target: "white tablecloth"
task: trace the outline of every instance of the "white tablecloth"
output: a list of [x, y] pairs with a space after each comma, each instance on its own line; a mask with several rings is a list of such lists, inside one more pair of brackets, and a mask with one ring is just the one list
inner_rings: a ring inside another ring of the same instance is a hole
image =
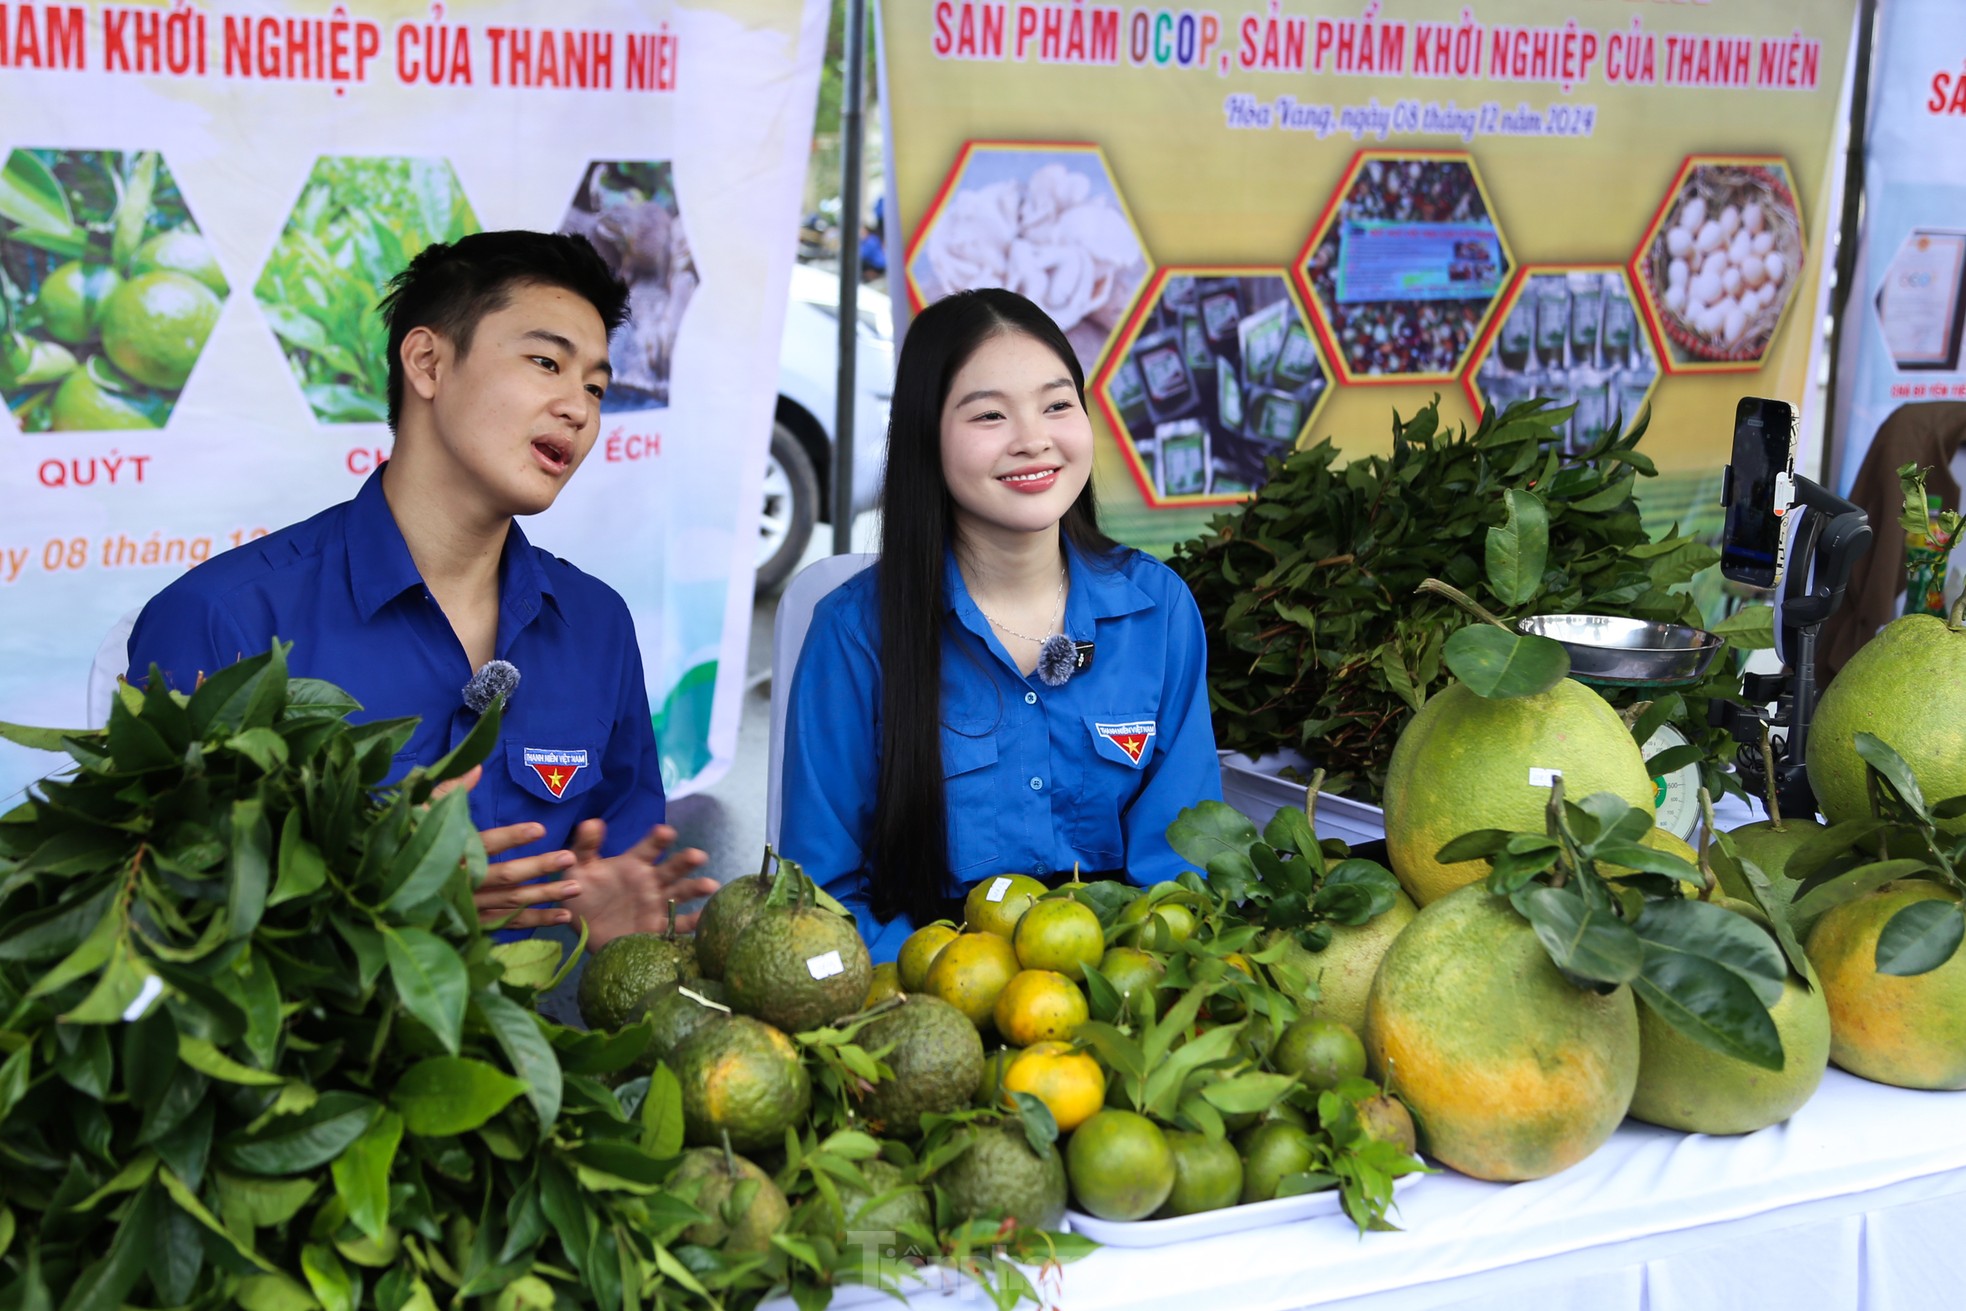
[[[1550, 1179], [1515, 1185], [1487, 1184], [1444, 1171], [1401, 1193], [1400, 1233], [1358, 1235], [1347, 1220], [1321, 1218], [1151, 1249], [1105, 1248], [1042, 1279], [1049, 1303], [1065, 1311], [1282, 1311], [1312, 1307], [1349, 1311], [1760, 1311], [1945, 1311], [1966, 1306], [1966, 1095], [1912, 1092], [1871, 1084], [1833, 1069], [1812, 1101], [1785, 1124], [1739, 1138], [1688, 1135], [1629, 1121], [1589, 1159]], [[958, 1284], [944, 1292], [917, 1292], [908, 1305], [942, 1310], [986, 1305], [978, 1289]], [[843, 1290], [838, 1305], [860, 1305], [865, 1290]]]

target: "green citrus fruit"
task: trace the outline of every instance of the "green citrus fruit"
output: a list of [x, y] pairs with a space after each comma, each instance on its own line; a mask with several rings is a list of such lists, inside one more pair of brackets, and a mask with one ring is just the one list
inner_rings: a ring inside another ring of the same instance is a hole
[[994, 1002], [993, 1015], [998, 1033], [1011, 1045], [1023, 1047], [1038, 1042], [1070, 1038], [1089, 1018], [1088, 1003], [1076, 984], [1064, 975], [1050, 970], [1024, 969], [1012, 977]]
[[1842, 1068], [1865, 1079], [1909, 1088], [1954, 1090], [1966, 1088], [1966, 950], [1956, 950], [1939, 968], [1914, 976], [1893, 976], [1876, 969], [1876, 945], [1885, 925], [1907, 906], [1926, 901], [1958, 902], [1955, 894], [1937, 884], [1920, 880], [1899, 880], [1826, 912], [1816, 919], [1805, 940], [1808, 958], [1819, 974], [1831, 1021], [1831, 1059]]
[[865, 1120], [890, 1137], [918, 1137], [922, 1114], [946, 1114], [969, 1105], [984, 1071], [984, 1048], [975, 1026], [957, 1009], [932, 995], [910, 994], [902, 1006], [865, 1024], [856, 1040], [867, 1052], [890, 1048], [880, 1059], [894, 1072], [893, 1080], [881, 1080], [865, 1093], [859, 1109]]
[[1426, 1151], [1463, 1173], [1487, 1180], [1512, 1181], [1544, 1177], [1577, 1163], [1608, 1139], [1626, 1113], [1637, 1082], [1640, 1030], [1632, 994], [1623, 986], [1608, 995], [1577, 987], [1558, 972], [1530, 925], [1510, 905], [1478, 883], [1455, 890], [1422, 910], [1384, 956], [1369, 998], [1365, 1042], [1373, 1063], [1414, 1117]]
[[101, 386], [86, 369], [78, 369], [67, 376], [56, 390], [52, 408], [52, 429], [59, 431], [97, 431], [131, 429], [152, 429], [158, 426], [149, 415], [123, 395]]
[[959, 931], [946, 921], [938, 921], [915, 930], [904, 942], [898, 954], [897, 962], [902, 990], [914, 994], [923, 990], [929, 968], [940, 950], [959, 935]]
[[1107, 950], [1098, 963], [1098, 970], [1121, 996], [1135, 1019], [1151, 1022], [1158, 1014], [1158, 990], [1165, 973], [1165, 964], [1147, 951], [1132, 947], [1116, 946]]
[[728, 997], [722, 985], [714, 980], [687, 978], [664, 983], [649, 992], [641, 1003], [642, 1017], [646, 1019], [654, 1033], [646, 1058], [649, 1064], [665, 1057], [700, 1028], [729, 1018]]
[[1381, 1094], [1359, 1103], [1358, 1110], [1361, 1125], [1369, 1139], [1392, 1143], [1409, 1156], [1417, 1154], [1417, 1137], [1415, 1125], [1410, 1113], [1398, 1099], [1388, 1094]]
[[957, 1221], [1014, 1219], [1021, 1227], [1052, 1228], [1063, 1216], [1067, 1199], [1066, 1167], [1054, 1143], [1040, 1152], [1033, 1151], [1020, 1123], [978, 1124], [966, 1131], [969, 1146], [935, 1175]]
[[1302, 972], [1314, 985], [1312, 997], [1298, 998], [1303, 1014], [1333, 1019], [1360, 1033], [1363, 1029], [1367, 998], [1379, 963], [1393, 942], [1418, 913], [1418, 907], [1403, 890], [1396, 894], [1392, 907], [1357, 927], [1329, 922], [1330, 941], [1321, 952], [1308, 952], [1292, 936], [1282, 960]]
[[1285, 1177], [1312, 1169], [1317, 1159], [1316, 1140], [1307, 1129], [1289, 1120], [1267, 1120], [1245, 1133], [1240, 1143], [1243, 1167], [1241, 1200], [1244, 1204], [1271, 1200], [1276, 1196], [1279, 1184]]
[[699, 917], [695, 935], [698, 962], [703, 977], [720, 980], [724, 977], [726, 960], [732, 946], [770, 894], [771, 881], [757, 875], [744, 875], [725, 883], [706, 903]]
[[988, 932], [967, 932], [950, 942], [939, 952], [927, 973], [924, 990], [956, 1007], [980, 1030], [992, 1025], [995, 1001], [1018, 970], [1016, 955], [1007, 937]]
[[[770, 1176], [751, 1161], [734, 1154], [728, 1159], [720, 1146], [694, 1148], [684, 1152], [663, 1188], [688, 1198], [691, 1184], [696, 1185], [693, 1204], [710, 1218], [686, 1228], [682, 1237], [688, 1242], [733, 1253], [761, 1253], [770, 1249], [772, 1235], [785, 1226], [791, 1216], [787, 1200]], [[756, 1183], [749, 1207], [733, 1221], [726, 1216], [726, 1209], [738, 1185], [747, 1181]]]
[[167, 270], [134, 276], [113, 292], [104, 307], [100, 327], [105, 352], [120, 369], [144, 384], [166, 390], [182, 388], [220, 315], [221, 303], [208, 287], [188, 275]]
[[1656, 792], [1639, 749], [1619, 715], [1598, 693], [1568, 678], [1542, 694], [1511, 699], [1487, 700], [1457, 682], [1433, 696], [1404, 729], [1390, 758], [1384, 794], [1386, 838], [1394, 872], [1416, 903], [1423, 907], [1456, 888], [1488, 875], [1488, 862], [1476, 859], [1443, 866], [1435, 856], [1449, 840], [1480, 829], [1541, 832], [1550, 794], [1549, 771], [1562, 773], [1565, 797], [1575, 800], [1609, 791], [1651, 816]]
[[1235, 1205], [1240, 1199], [1243, 1181], [1243, 1166], [1233, 1144], [1224, 1139], [1210, 1137], [1206, 1134], [1170, 1129], [1164, 1134], [1175, 1163], [1175, 1183], [1166, 1200], [1155, 1213], [1156, 1218], [1189, 1215]]
[[[1809, 732], [1806, 763], [1809, 781], [1826, 818], [1833, 824], [1869, 816], [1866, 765], [1855, 749], [1855, 733], [1868, 730], [1892, 747], [1907, 762], [1928, 804], [1966, 794], [1966, 631], [1954, 631], [1938, 616], [1919, 614], [1895, 619], [1854, 654], [1824, 690]], [[1966, 815], [1941, 824], [1951, 834], [1966, 833]]]
[[1025, 1092], [1037, 1097], [1051, 1112], [1061, 1133], [1070, 1133], [1099, 1110], [1106, 1096], [1106, 1077], [1094, 1057], [1061, 1041], [1044, 1041], [1012, 1053], [1000, 1082], [1005, 1092]]
[[577, 1001], [582, 1020], [591, 1029], [615, 1031], [639, 1019], [644, 1011], [646, 1000], [665, 984], [694, 979], [698, 975], [694, 946], [687, 937], [673, 937], [652, 933], [626, 934], [607, 943], [588, 960], [577, 987]]
[[1065, 1158], [1073, 1194], [1083, 1209], [1102, 1219], [1121, 1221], [1139, 1220], [1152, 1214], [1167, 1200], [1176, 1182], [1175, 1157], [1160, 1126], [1134, 1111], [1108, 1108], [1095, 1113], [1072, 1133]]
[[1306, 1089], [1317, 1092], [1329, 1089], [1346, 1079], [1363, 1077], [1366, 1066], [1365, 1048], [1355, 1031], [1339, 1021], [1309, 1015], [1292, 1023], [1285, 1029], [1270, 1057], [1277, 1071], [1298, 1077]]
[[1018, 919], [1049, 890], [1040, 881], [1023, 874], [1006, 874], [986, 878], [971, 887], [965, 899], [965, 928], [970, 932], [985, 932], [995, 934], [1007, 940], [1012, 938]]
[[133, 275], [157, 271], [175, 271], [196, 279], [221, 299], [229, 293], [229, 286], [208, 244], [199, 232], [188, 226], [181, 226], [155, 235], [138, 248], [131, 265]]
[[754, 1018], [741, 1015], [698, 1029], [674, 1051], [668, 1061], [680, 1084], [686, 1141], [694, 1145], [718, 1145], [727, 1131], [733, 1147], [744, 1152], [782, 1147], [785, 1128], [803, 1120], [811, 1104], [810, 1082], [796, 1046], [784, 1033]]
[[1038, 901], [1018, 921], [1012, 939], [1021, 965], [1026, 969], [1056, 971], [1077, 983], [1083, 979], [1085, 965], [1098, 963], [1105, 951], [1102, 927], [1092, 908], [1070, 899], [1051, 899]]
[[35, 300], [43, 323], [50, 335], [64, 342], [79, 344], [88, 340], [98, 328], [106, 302], [122, 284], [122, 279], [110, 265], [83, 262], [78, 260], [58, 266], [44, 280]]
[[894, 962], [883, 962], [873, 967], [868, 990], [862, 1005], [862, 1009], [871, 1007], [881, 1001], [902, 995], [899, 979], [898, 965]]
[[734, 1006], [792, 1034], [820, 1028], [862, 1008], [873, 977], [868, 951], [852, 919], [819, 906], [761, 906], [731, 947], [725, 962], [725, 980]]
[[1169, 950], [1192, 935], [1196, 922], [1193, 912], [1186, 906], [1176, 902], [1154, 900], [1150, 891], [1129, 903], [1119, 912], [1118, 921], [1125, 928], [1118, 941], [1127, 946], [1153, 950]]
[[[1781, 1071], [1771, 1071], [1709, 1048], [1680, 1033], [1641, 1000], [1639, 1004], [1641, 1055], [1639, 1078], [1629, 1113], [1636, 1118], [1671, 1128], [1709, 1134], [1748, 1133], [1786, 1119], [1813, 1096], [1828, 1066], [1831, 1043], [1830, 1013], [1821, 987], [1790, 972], [1778, 1002], [1768, 1010], [1779, 1037], [1784, 1059]], [[1766, 916], [1757, 908], [1725, 897], [1716, 904], [1764, 925]]]

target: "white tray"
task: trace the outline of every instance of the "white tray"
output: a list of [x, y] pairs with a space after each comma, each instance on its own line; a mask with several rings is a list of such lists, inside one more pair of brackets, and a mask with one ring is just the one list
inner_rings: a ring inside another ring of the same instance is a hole
[[[1066, 1211], [1072, 1231], [1105, 1245], [1119, 1247], [1152, 1247], [1301, 1220], [1324, 1215], [1341, 1214], [1341, 1194], [1335, 1187], [1324, 1191], [1233, 1206], [1187, 1216], [1135, 1221], [1107, 1221], [1073, 1210]], [[1415, 1173], [1393, 1180], [1396, 1195], [1426, 1176]]]

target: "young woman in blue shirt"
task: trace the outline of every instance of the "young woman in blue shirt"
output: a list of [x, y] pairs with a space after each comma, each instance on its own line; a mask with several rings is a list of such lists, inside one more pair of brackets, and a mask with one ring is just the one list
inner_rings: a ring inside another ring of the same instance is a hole
[[1059, 328], [1028, 299], [994, 288], [951, 295], [918, 315], [904, 339], [892, 405], [880, 561], [820, 601], [802, 649], [788, 705], [780, 848], [854, 912], [875, 961], [892, 959], [917, 925], [960, 913], [959, 898], [977, 881], [1014, 871], [1056, 883], [1070, 876], [1123, 878], [1142, 885], [1176, 876], [1186, 866], [1165, 842], [1165, 829], [1183, 807], [1222, 795], [1205, 685], [1205, 640], [1199, 611], [1183, 582], [1164, 565], [1101, 534], [1091, 482], [1094, 444], [1080, 364]]

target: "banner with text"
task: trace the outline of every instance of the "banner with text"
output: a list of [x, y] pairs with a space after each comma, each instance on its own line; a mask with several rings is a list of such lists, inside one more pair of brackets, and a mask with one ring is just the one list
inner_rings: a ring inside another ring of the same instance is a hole
[[1735, 398], [1752, 393], [1804, 401], [1823, 258], [1835, 220], [1831, 162], [1857, 0], [1729, 0], [1669, 5], [1591, 0], [1388, 0], [1342, 11], [1291, 0], [1228, 9], [1011, 0], [888, 1], [882, 13], [891, 213], [900, 219], [897, 272], [915, 308], [959, 288], [1001, 284], [1031, 295], [1060, 321], [1084, 362], [1103, 432], [1096, 477], [1107, 525], [1125, 540], [1162, 553], [1260, 484], [1267, 457], [1332, 435], [1349, 454], [1388, 449], [1390, 412], [1410, 414], [1438, 393], [1450, 421], [1536, 395], [1576, 404], [1565, 440], [1578, 447], [1651, 405], [1647, 452], [1663, 472], [1644, 492], [1656, 522], [1718, 527], [1718, 471], [1726, 460]]
[[[1857, 267], [1845, 313], [1833, 471], [1834, 486], [1847, 495], [1870, 459], [1882, 462], [1884, 476], [1913, 456], [1913, 448], [1872, 449], [1880, 425], [1902, 407], [1941, 403], [1966, 408], [1966, 360], [1962, 360], [1962, 333], [1966, 328], [1966, 11], [1951, 0], [1893, 0], [1881, 7], [1873, 65], [1864, 182], [1865, 204]], [[1945, 592], [1955, 598], [1961, 589], [1966, 546], [1955, 554]], [[1954, 477], [1966, 482], [1966, 449], [1952, 466]]]
[[[451, 0], [446, 5], [389, 0], [181, 0], [168, 4], [0, 4], [0, 504], [0, 720], [79, 726], [92, 662], [107, 632], [185, 568], [351, 496], [387, 454], [385, 337], [374, 310], [383, 283], [423, 246], [488, 228], [552, 229], [585, 233], [630, 284], [632, 319], [613, 341], [613, 374], [596, 446], [553, 510], [523, 525], [531, 539], [613, 585], [634, 612], [668, 787], [681, 794], [719, 777], [735, 754], [776, 357], [828, 9], [823, 0]], [[0, 744], [0, 800], [17, 792], [55, 760]]]

